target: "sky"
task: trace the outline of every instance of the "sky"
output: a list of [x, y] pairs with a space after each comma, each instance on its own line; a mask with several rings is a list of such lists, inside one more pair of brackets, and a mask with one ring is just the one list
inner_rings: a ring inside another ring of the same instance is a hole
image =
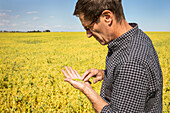
[[[73, 15], [74, 10], [77, 0], [0, 0], [0, 30], [19, 31], [24, 31], [39, 30], [43, 31], [48, 29], [54, 32], [66, 31], [73, 32], [81, 31], [85, 31], [82, 26], [78, 17], [74, 16]], [[129, 23], [137, 23], [140, 29], [144, 31], [170, 31], [170, 0], [122, 0], [122, 2], [126, 19]]]

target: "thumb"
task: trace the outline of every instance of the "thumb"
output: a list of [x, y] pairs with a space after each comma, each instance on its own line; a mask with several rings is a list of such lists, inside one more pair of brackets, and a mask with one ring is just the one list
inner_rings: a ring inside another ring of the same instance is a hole
[[101, 77], [97, 77], [94, 79], [93, 80], [94, 85], [96, 82], [97, 84], [97, 82], [102, 80], [102, 78]]
[[73, 81], [73, 80], [69, 78], [65, 78], [64, 81], [67, 82], [71, 83], [72, 85]]
[[69, 83], [73, 86], [75, 87], [74, 84], [75, 86], [77, 82], [69, 78], [65, 78], [64, 81]]
[[99, 81], [98, 78], [94, 78], [96, 79], [93, 79], [93, 82], [94, 84], [98, 82]]
[[65, 82], [69, 82], [71, 80], [69, 78], [65, 78], [64, 80]]

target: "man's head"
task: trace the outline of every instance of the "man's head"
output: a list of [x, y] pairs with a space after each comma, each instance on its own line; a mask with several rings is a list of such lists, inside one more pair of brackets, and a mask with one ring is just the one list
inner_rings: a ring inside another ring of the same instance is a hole
[[118, 29], [121, 24], [125, 19], [121, 2], [121, 0], [78, 0], [78, 1], [75, 8], [74, 15], [78, 16], [80, 18], [81, 22], [85, 29], [87, 33], [88, 38], [89, 37], [93, 36], [100, 44], [105, 45], [107, 44], [117, 36], [114, 36]]
[[121, 22], [124, 18], [125, 19], [122, 6], [121, 1], [122, 0], [78, 0], [77, 4], [76, 5], [75, 10], [73, 15], [79, 16], [80, 14], [84, 14], [84, 18], [87, 20], [91, 21], [98, 16], [105, 10], [110, 10], [114, 15], [115, 13], [115, 15], [117, 22]]

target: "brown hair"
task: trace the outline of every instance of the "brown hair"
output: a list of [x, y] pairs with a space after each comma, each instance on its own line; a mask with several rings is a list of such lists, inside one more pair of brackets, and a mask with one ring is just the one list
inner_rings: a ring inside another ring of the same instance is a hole
[[109, 10], [114, 13], [116, 18], [117, 22], [121, 22], [124, 18], [125, 20], [124, 12], [123, 14], [123, 9], [122, 5], [121, 0], [78, 0], [76, 6], [75, 5], [75, 10], [73, 15], [80, 16], [78, 15], [82, 13], [83, 15], [84, 13], [84, 18], [88, 20], [92, 20], [100, 14], [105, 10]]

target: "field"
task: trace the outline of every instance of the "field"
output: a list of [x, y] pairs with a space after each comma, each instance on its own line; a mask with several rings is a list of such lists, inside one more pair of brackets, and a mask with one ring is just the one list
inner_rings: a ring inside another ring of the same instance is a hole
[[[87, 39], [85, 33], [79, 32], [75, 33], [63, 32], [59, 32], [57, 33], [0, 33], [0, 112], [3, 113], [11, 112], [15, 113], [24, 112], [34, 113], [41, 112], [51, 113], [55, 112], [60, 113], [93, 113], [94, 111], [90, 102], [82, 93], [75, 89], [69, 84], [64, 81], [64, 76], [61, 71], [66, 66], [71, 66], [75, 69], [81, 74], [85, 71], [92, 68], [104, 69], [105, 65], [105, 59], [107, 52], [107, 46], [102, 46], [93, 38]], [[164, 82], [163, 97], [163, 107], [164, 113], [170, 112], [170, 66], [169, 62], [170, 58], [170, 32], [146, 32], [152, 40], [159, 57], [160, 62], [162, 69]], [[102, 81], [92, 86], [99, 95], [101, 86]]]

